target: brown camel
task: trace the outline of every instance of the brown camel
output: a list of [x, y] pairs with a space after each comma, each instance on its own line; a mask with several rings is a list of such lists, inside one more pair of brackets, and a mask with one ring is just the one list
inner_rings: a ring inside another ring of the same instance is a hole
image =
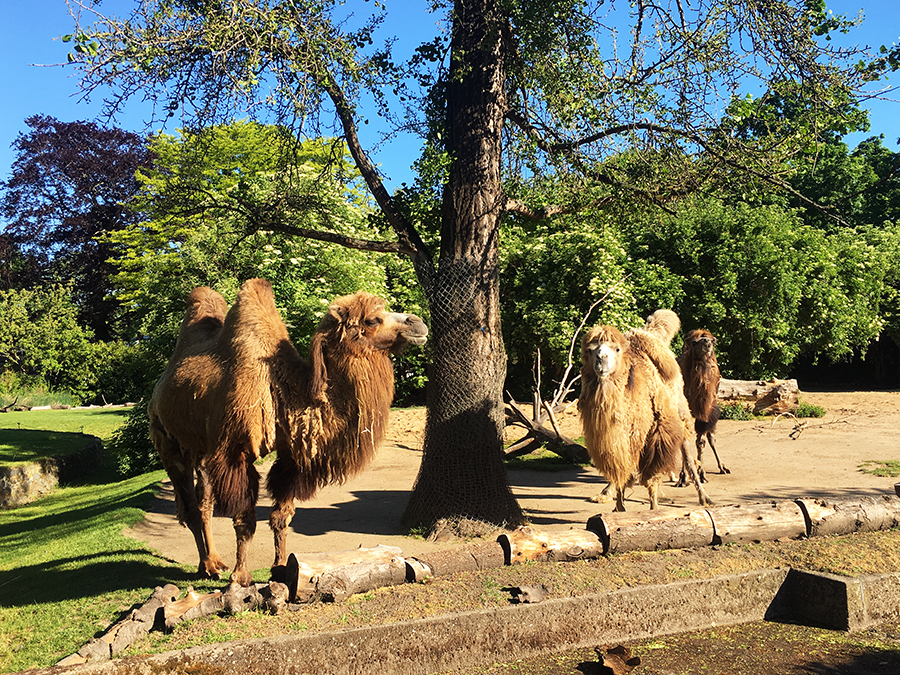
[[275, 540], [275, 566], [286, 564], [286, 528], [294, 512], [294, 500], [306, 500], [325, 484], [342, 481], [360, 471], [372, 457], [383, 434], [394, 392], [393, 369], [389, 354], [426, 341], [427, 327], [415, 315], [386, 312], [381, 298], [362, 292], [334, 300], [313, 336], [308, 361], [298, 355], [277, 310], [269, 282], [256, 278], [244, 284], [229, 312], [221, 295], [204, 286], [191, 291], [173, 356], [155, 388], [149, 406], [151, 437], [174, 487], [178, 519], [192, 531], [200, 555], [199, 574], [216, 579], [227, 568], [215, 548], [210, 528], [214, 505], [222, 514], [232, 517], [237, 541], [236, 562], [230, 580], [244, 586], [252, 583], [247, 561], [248, 546], [255, 532], [259, 477], [254, 461], [274, 450], [277, 454], [266, 484], [275, 501], [269, 521]]
[[[651, 509], [657, 508], [659, 487], [662, 477], [671, 473], [681, 460], [688, 467], [695, 466], [687, 451], [691, 421], [679, 368], [667, 344], [680, 326], [677, 316], [669, 310], [659, 310], [650, 317], [645, 327], [623, 334], [613, 326], [597, 326], [587, 333], [582, 340], [582, 389], [578, 403], [585, 435], [585, 443], [594, 464], [616, 491], [616, 511], [624, 511], [624, 489], [637, 479], [648, 488]], [[693, 475], [701, 504], [711, 503], [694, 470]]]
[[[684, 380], [685, 393], [695, 424], [697, 455], [701, 480], [706, 481], [702, 463], [702, 453], [707, 439], [715, 456], [720, 474], [726, 474], [731, 472], [721, 461], [717, 452], [714, 435], [720, 414], [717, 398], [718, 387], [721, 377], [714, 349], [716, 338], [706, 329], [691, 330], [685, 337], [683, 352], [678, 359]], [[680, 483], [684, 481], [683, 473]]]

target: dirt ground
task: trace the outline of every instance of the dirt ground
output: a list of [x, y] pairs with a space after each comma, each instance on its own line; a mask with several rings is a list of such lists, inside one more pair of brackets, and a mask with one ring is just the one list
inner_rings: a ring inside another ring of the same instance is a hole
[[[726, 574], [768, 566], [795, 566], [834, 573], [867, 573], [900, 569], [900, 536], [873, 534], [845, 539], [814, 538], [806, 542], [776, 542], [728, 552], [707, 548], [651, 554], [628, 554], [603, 560], [570, 563], [562, 571], [552, 564], [470, 573], [428, 585], [408, 584], [372, 594], [345, 608], [337, 605], [310, 606], [301, 613], [305, 631], [415, 619], [426, 611], [452, 612], [509, 602], [500, 589], [522, 583], [545, 584], [564, 596], [572, 585], [595, 591], [698, 574]], [[713, 456], [704, 457], [710, 480], [705, 487], [716, 504], [755, 503], [803, 497], [843, 498], [892, 494], [898, 478], [878, 477], [858, 470], [861, 462], [900, 459], [900, 392], [855, 392], [801, 392], [801, 400], [826, 408], [826, 417], [811, 420], [797, 437], [793, 418], [721, 422], [718, 435], [719, 454], [732, 473], [717, 475]], [[642, 661], [632, 672], [665, 675], [700, 673], [753, 675], [817, 673], [824, 675], [886, 675], [900, 672], [900, 622], [853, 634], [767, 622], [639, 641], [626, 646]], [[415, 409], [394, 411], [386, 441], [372, 467], [345, 485], [327, 488], [296, 510], [288, 543], [289, 550], [301, 554], [342, 551], [381, 544], [399, 547], [406, 556], [451, 547], [451, 543], [406, 536], [399, 521], [419, 467], [425, 411]], [[590, 516], [613, 509], [611, 504], [593, 504], [588, 499], [606, 485], [594, 469], [573, 467], [557, 471], [514, 470], [509, 473], [514, 492], [533, 525], [543, 530], [582, 528]], [[171, 491], [165, 489], [143, 521], [129, 532], [177, 562], [195, 565], [196, 553], [191, 535], [174, 521]], [[584, 649], [464, 671], [467, 675], [568, 675], [622, 672], [605, 669], [595, 649]], [[301, 619], [292, 616], [287, 619], [229, 619], [227, 639], [291, 632]], [[269, 507], [264, 497], [258, 509], [259, 526], [251, 561], [253, 569], [271, 565], [272, 544], [267, 525]], [[196, 643], [210, 627], [200, 623], [167, 637], [162, 644], [143, 643], [137, 652], [182, 648]], [[664, 485], [664, 504], [691, 510], [698, 505], [695, 489]], [[233, 556], [234, 542], [230, 519], [216, 518], [215, 533], [226, 562]], [[629, 495], [628, 510], [648, 509], [646, 490], [638, 487]], [[571, 410], [562, 417], [563, 431], [574, 438], [581, 434], [577, 415]]]
[[[796, 421], [787, 417], [750, 421], [720, 421], [717, 439], [720, 457], [732, 473], [718, 475], [712, 454], [707, 450], [703, 460], [709, 474], [706, 490], [717, 505], [815, 497], [845, 498], [893, 493], [896, 479], [879, 477], [858, 470], [862, 461], [900, 459], [900, 392], [853, 392], [801, 392], [801, 401], [825, 407], [826, 417], [807, 419], [808, 425], [795, 439], [791, 437]], [[328, 486], [313, 499], [298, 506], [290, 527], [288, 550], [297, 554], [343, 551], [377, 545], [398, 546], [406, 557], [447, 548], [447, 541], [431, 541], [407, 536], [400, 520], [419, 468], [424, 425], [424, 408], [393, 410], [386, 438], [372, 466], [342, 486]], [[594, 504], [588, 500], [606, 485], [595, 469], [574, 467], [558, 471], [513, 470], [509, 472], [512, 490], [534, 527], [545, 530], [583, 528], [589, 517], [612, 510], [612, 504]], [[167, 484], [143, 521], [128, 532], [179, 563], [197, 564], [197, 552], [189, 531], [175, 522], [172, 491]], [[263, 495], [257, 510], [259, 527], [252, 545], [250, 565], [255, 570], [272, 564], [273, 546], [267, 523], [270, 501]], [[694, 509], [699, 504], [694, 487], [678, 488], [664, 483], [662, 505]], [[214, 537], [226, 563], [234, 560], [234, 537], [230, 519], [214, 518]], [[563, 432], [575, 438], [581, 435], [580, 421], [573, 407], [559, 419]], [[626, 510], [648, 509], [646, 489], [637, 487], [629, 494]]]

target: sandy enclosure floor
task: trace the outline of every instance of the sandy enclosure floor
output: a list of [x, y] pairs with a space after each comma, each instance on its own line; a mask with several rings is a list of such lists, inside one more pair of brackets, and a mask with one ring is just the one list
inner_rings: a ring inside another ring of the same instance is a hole
[[[893, 494], [896, 478], [881, 478], [858, 470], [861, 462], [900, 459], [900, 392], [801, 392], [801, 400], [826, 408], [826, 417], [806, 420], [808, 426], [795, 438], [790, 438], [797, 421], [789, 417], [744, 422], [721, 420], [717, 436], [718, 453], [731, 474], [718, 475], [713, 454], [707, 449], [703, 457], [709, 481], [704, 487], [716, 505], [763, 502], [804, 497], [844, 498]], [[430, 542], [406, 536], [400, 520], [420, 465], [425, 413], [423, 409], [393, 410], [385, 442], [372, 466], [343, 486], [330, 486], [297, 508], [288, 539], [288, 550], [295, 553], [341, 551], [381, 544], [399, 547], [406, 556], [448, 548], [448, 542]], [[573, 467], [558, 471], [510, 470], [510, 481], [515, 495], [534, 526], [543, 529], [582, 528], [590, 516], [612, 510], [612, 504], [594, 504], [588, 500], [606, 485], [594, 469]], [[197, 554], [191, 534], [176, 522], [171, 487], [166, 483], [145, 519], [127, 533], [180, 563], [197, 564]], [[250, 566], [255, 570], [272, 564], [273, 546], [268, 524], [270, 498], [263, 494], [257, 509], [258, 527], [252, 546]], [[699, 506], [694, 487], [678, 488], [664, 482], [662, 505], [690, 509]], [[215, 518], [214, 535], [227, 564], [233, 564], [234, 538], [230, 518]], [[559, 420], [564, 433], [576, 438], [581, 435], [580, 422], [573, 406]], [[628, 494], [627, 511], [648, 509], [646, 489], [638, 487]]]

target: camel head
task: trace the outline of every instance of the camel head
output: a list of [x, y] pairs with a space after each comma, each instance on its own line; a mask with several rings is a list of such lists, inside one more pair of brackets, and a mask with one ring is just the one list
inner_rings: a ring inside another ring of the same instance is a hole
[[399, 352], [409, 344], [420, 346], [426, 342], [428, 330], [422, 319], [412, 314], [386, 312], [384, 299], [362, 291], [355, 294], [338, 298], [332, 303], [317, 332], [339, 336], [344, 345], [354, 350], [367, 350]]
[[626, 338], [619, 330], [611, 326], [597, 326], [587, 333], [582, 340], [582, 374], [586, 377], [590, 374], [602, 381], [617, 371], [623, 361], [628, 345]]
[[310, 349], [314, 375], [311, 381], [311, 391], [314, 397], [322, 395], [328, 377], [326, 362], [330, 360], [342, 361], [347, 357], [362, 357], [373, 358], [379, 355], [386, 357], [388, 353], [400, 353], [409, 344], [420, 346], [426, 342], [428, 329], [420, 317], [410, 314], [387, 312], [383, 298], [364, 292], [337, 298], [330, 306], [314, 334]]
[[714, 347], [717, 339], [708, 331], [703, 329], [691, 330], [685, 337], [683, 353], [691, 352], [697, 357], [707, 359], [711, 356], [714, 356]]

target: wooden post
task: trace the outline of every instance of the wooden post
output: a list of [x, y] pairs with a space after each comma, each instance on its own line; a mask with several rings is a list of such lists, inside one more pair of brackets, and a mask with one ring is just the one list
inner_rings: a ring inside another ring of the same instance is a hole
[[714, 532], [712, 520], [705, 510], [686, 512], [682, 509], [664, 508], [643, 512], [617, 512], [595, 515], [588, 520], [587, 528], [598, 533], [603, 543], [605, 554], [618, 553], [636, 550], [644, 550], [648, 551], [707, 546], [712, 544]]
[[529, 561], [543, 561], [560, 562], [600, 557], [603, 553], [603, 547], [599, 537], [594, 531], [573, 529], [564, 531], [544, 532], [525, 526], [499, 535], [498, 542], [502, 545], [507, 564], [514, 564]]
[[806, 520], [799, 506], [793, 501], [783, 501], [778, 503], [724, 506], [711, 508], [707, 510], [712, 520], [714, 529], [714, 544], [745, 543], [775, 540], [781, 538], [797, 538], [806, 535]]

